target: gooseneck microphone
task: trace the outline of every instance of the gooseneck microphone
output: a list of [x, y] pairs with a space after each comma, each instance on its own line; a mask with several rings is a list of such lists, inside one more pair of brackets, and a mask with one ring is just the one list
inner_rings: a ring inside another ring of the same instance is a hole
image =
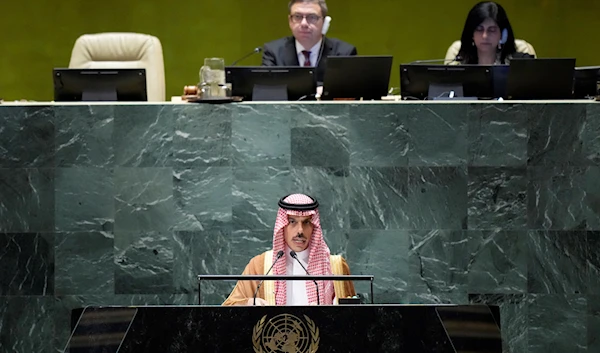
[[[277, 254], [275, 261], [273, 263], [269, 269], [265, 274], [266, 275], [268, 275], [279, 259], [284, 255], [284, 251], [282, 250], [280, 250]], [[255, 307], [256, 303], [256, 298], [259, 290], [264, 281], [264, 279], [260, 281], [255, 292], [253, 296], [253, 304]]]
[[[306, 274], [310, 276], [309, 272], [307, 270], [302, 263], [297, 257], [297, 254], [294, 252], [296, 251], [291, 250], [290, 252], [290, 256], [296, 260], [304, 270], [306, 273]], [[314, 283], [316, 288], [317, 300], [317, 305], [320, 305], [320, 301], [319, 290], [318, 285], [316, 280], [313, 280]]]
[[232, 66], [234, 66], [239, 62], [255, 54], [262, 52], [263, 49], [261, 47], [257, 47], [253, 49], [253, 50], [242, 57], [234, 61], [231, 65]]
[[462, 57], [458, 55], [453, 59], [438, 59], [422, 60], [418, 60], [410, 62], [410, 64], [433, 63], [440, 62], [446, 62], [450, 63], [463, 60], [462, 59]]

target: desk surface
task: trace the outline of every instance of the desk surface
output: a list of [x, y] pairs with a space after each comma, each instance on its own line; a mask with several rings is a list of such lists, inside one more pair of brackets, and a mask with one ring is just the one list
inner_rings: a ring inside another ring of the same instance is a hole
[[[507, 100], [503, 101], [491, 100], [459, 100], [453, 101], [449, 100], [437, 101], [411, 100], [387, 101], [285, 101], [251, 102], [231, 103], [231, 104], [254, 105], [300, 105], [308, 104], [317, 105], [321, 104], [325, 105], [348, 104], [580, 104], [599, 103], [598, 101], [583, 99], [577, 100]], [[199, 103], [175, 102], [171, 102], [167, 101], [163, 102], [65, 102], [43, 101], [38, 102], [10, 101], [0, 102], [0, 106], [52, 106], [105, 105], [187, 105], [189, 104], [194, 105]]]

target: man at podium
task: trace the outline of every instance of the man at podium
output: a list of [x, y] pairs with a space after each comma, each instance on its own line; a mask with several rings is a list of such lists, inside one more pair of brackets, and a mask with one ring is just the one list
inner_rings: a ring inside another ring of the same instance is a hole
[[[279, 202], [279, 207], [275, 223], [272, 249], [252, 258], [242, 274], [247, 275], [307, 275], [350, 275], [348, 263], [339, 255], [330, 255], [330, 251], [323, 237], [318, 208], [318, 202], [315, 198], [302, 194], [293, 194], [282, 198]], [[329, 305], [337, 303], [337, 298], [345, 298], [356, 294], [352, 281], [317, 281], [318, 291], [313, 281], [264, 281], [256, 296], [256, 305], [313, 305], [318, 304]], [[258, 286], [258, 281], [248, 281], [240, 280], [237, 284], [223, 305], [254, 305], [254, 294]]]

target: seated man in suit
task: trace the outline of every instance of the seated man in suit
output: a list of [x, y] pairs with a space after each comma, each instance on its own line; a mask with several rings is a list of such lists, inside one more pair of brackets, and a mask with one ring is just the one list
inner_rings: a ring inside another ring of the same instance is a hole
[[323, 31], [324, 22], [328, 12], [325, 0], [290, 0], [289, 5], [289, 25], [293, 36], [282, 38], [265, 44], [263, 50], [262, 66], [306, 66], [317, 67], [316, 74], [318, 85], [322, 85], [325, 69], [326, 56], [342, 56], [357, 55], [357, 49], [352, 45], [337, 39], [325, 37]]
[[[317, 200], [307, 195], [301, 194], [292, 194], [281, 199], [275, 223], [272, 249], [254, 257], [245, 268], [242, 275], [266, 275], [270, 274], [281, 275], [306, 275], [304, 268], [312, 275], [349, 275], [350, 271], [346, 261], [339, 255], [330, 255], [330, 251], [324, 240], [321, 228]], [[313, 305], [319, 303], [323, 305], [329, 305], [337, 303], [337, 298], [344, 298], [355, 295], [355, 290], [351, 281], [317, 281], [319, 290], [317, 291], [312, 281], [264, 281], [257, 294], [256, 305]], [[254, 305], [254, 294], [258, 287], [258, 281], [248, 281], [240, 280], [237, 284], [223, 305]]]

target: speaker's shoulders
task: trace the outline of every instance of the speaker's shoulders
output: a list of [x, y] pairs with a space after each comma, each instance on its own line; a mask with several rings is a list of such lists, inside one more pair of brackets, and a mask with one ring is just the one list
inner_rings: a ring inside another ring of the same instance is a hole
[[334, 38], [326, 37], [326, 44], [330, 47], [342, 52], [348, 51], [349, 52], [355, 50], [355, 46], [349, 43], [337, 38]]
[[289, 43], [292, 42], [293, 44], [294, 40], [294, 36], [289, 36], [270, 41], [264, 44], [265, 47], [272, 48], [276, 48], [284, 46]]
[[527, 53], [520, 52], [516, 52], [510, 56], [513, 58], [521, 59], [524, 58], [526, 59], [531, 58], [535, 58], [535, 56]]

